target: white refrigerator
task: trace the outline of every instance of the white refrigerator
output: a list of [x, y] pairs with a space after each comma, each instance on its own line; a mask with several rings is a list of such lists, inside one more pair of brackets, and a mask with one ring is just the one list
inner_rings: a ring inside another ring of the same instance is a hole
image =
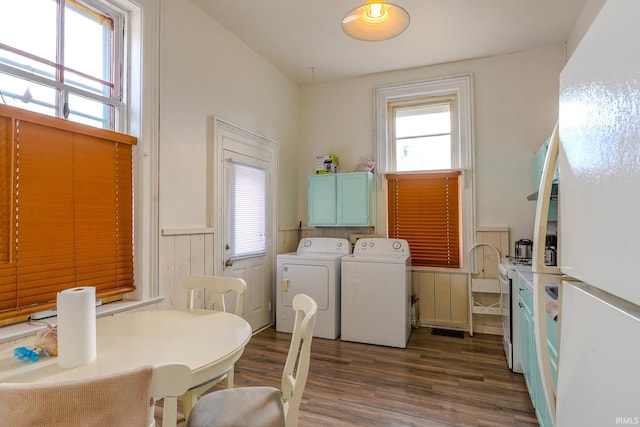
[[[536, 346], [545, 397], [556, 426], [597, 426], [640, 425], [640, 267], [640, 144], [640, 0], [607, 0], [560, 75], [559, 119], [552, 138], [539, 191], [534, 238], [533, 266], [535, 291], [534, 299]], [[546, 343], [544, 316], [544, 283], [552, 274], [560, 281], [560, 305], [557, 385], [553, 381]], [[559, 171], [558, 267], [545, 267], [543, 260], [548, 202], [556, 158]]]

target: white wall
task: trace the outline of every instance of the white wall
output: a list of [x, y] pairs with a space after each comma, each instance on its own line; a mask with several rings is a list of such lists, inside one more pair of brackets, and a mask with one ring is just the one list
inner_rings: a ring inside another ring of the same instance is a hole
[[[161, 13], [160, 94], [160, 227], [204, 227], [206, 223], [206, 163], [207, 117], [213, 115], [279, 143], [282, 165], [294, 165], [298, 128], [299, 106], [299, 89], [295, 84], [211, 18], [190, 1], [163, 0]], [[295, 175], [290, 167], [281, 171], [279, 194], [283, 202], [279, 206], [279, 217], [295, 218], [294, 206], [293, 181]]]
[[336, 154], [340, 160], [341, 172], [353, 171], [362, 157], [374, 156], [373, 90], [376, 86], [430, 79], [468, 73], [473, 73], [477, 224], [484, 226], [510, 226], [512, 242], [520, 238], [532, 238], [535, 204], [526, 200], [526, 196], [533, 192], [533, 157], [536, 150], [550, 134], [557, 118], [559, 73], [565, 62], [565, 50], [563, 44], [546, 48], [433, 66], [365, 76], [309, 86], [302, 88], [302, 115], [301, 144], [298, 177], [298, 208], [301, 218], [306, 218], [306, 176], [314, 171], [314, 156], [329, 153]]
[[299, 123], [299, 88], [293, 82], [220, 25], [191, 1], [177, 0], [162, 0], [160, 12], [159, 179], [159, 230], [182, 230], [178, 234], [161, 235], [159, 239], [159, 292], [166, 298], [160, 306], [184, 306], [184, 291], [177, 286], [178, 279], [189, 274], [221, 274], [214, 270], [215, 251], [212, 235], [203, 229], [214, 225], [207, 208], [207, 193], [212, 187], [207, 181], [208, 117], [214, 116], [278, 143], [280, 155], [279, 162], [277, 220], [297, 223], [295, 170]]
[[587, 1], [570, 35], [567, 41], [567, 56], [570, 57], [580, 42], [604, 4], [608, 0], [587, 0]]

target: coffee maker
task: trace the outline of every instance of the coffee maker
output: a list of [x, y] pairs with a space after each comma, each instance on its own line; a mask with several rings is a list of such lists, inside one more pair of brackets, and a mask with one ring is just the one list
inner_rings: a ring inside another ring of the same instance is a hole
[[545, 246], [544, 260], [544, 264], [548, 266], [557, 266], [557, 235], [553, 234], [546, 235]]
[[532, 258], [533, 241], [529, 239], [521, 239], [515, 242], [515, 258], [518, 260], [527, 260]]

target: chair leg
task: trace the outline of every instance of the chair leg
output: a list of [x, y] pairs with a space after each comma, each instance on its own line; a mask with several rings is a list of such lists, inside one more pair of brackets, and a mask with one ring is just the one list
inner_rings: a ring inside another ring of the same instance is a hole
[[167, 427], [176, 426], [177, 416], [177, 397], [164, 397], [163, 417], [162, 426]]
[[232, 366], [232, 367], [227, 373], [227, 389], [230, 389], [234, 387], [234, 366]]
[[187, 391], [186, 393], [181, 396], [181, 397], [183, 404], [183, 413], [184, 411], [185, 420], [188, 420], [190, 413], [192, 410], [197, 400], [197, 396], [191, 391]]

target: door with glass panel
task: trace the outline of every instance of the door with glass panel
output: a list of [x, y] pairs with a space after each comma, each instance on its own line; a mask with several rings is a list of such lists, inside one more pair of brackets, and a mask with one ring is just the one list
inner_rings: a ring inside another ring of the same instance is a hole
[[273, 275], [274, 251], [273, 247], [275, 182], [272, 178], [275, 174], [277, 159], [277, 144], [256, 135], [216, 119], [215, 128], [217, 157], [214, 159], [217, 197], [218, 202], [213, 210], [217, 214], [214, 223], [217, 230], [214, 237], [216, 254], [215, 270], [224, 276], [244, 278], [248, 288], [244, 300], [243, 315], [255, 330], [272, 323]]

